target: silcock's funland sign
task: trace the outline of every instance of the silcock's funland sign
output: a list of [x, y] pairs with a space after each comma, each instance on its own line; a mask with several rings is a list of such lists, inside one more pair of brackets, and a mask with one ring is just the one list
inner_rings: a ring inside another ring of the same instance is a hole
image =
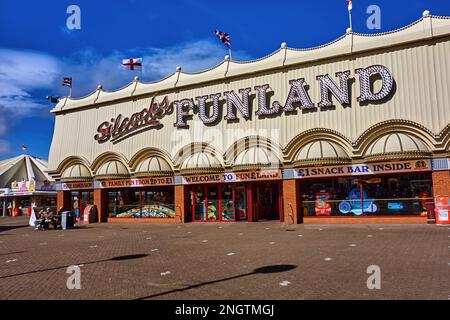
[[[224, 98], [226, 103], [226, 111], [225, 120], [230, 121], [238, 119], [237, 111], [246, 119], [250, 119], [250, 96], [253, 88], [243, 88], [237, 94], [234, 90], [218, 93], [191, 98], [187, 98], [175, 101], [171, 104], [167, 96], [159, 103], [153, 97], [150, 105], [139, 112], [135, 113], [128, 117], [118, 116], [100, 124], [97, 129], [97, 133], [94, 138], [97, 142], [102, 143], [109, 141], [116, 142], [126, 138], [145, 129], [158, 127], [162, 126], [160, 119], [170, 112], [172, 105], [176, 115], [175, 128], [188, 128], [188, 119], [196, 110], [201, 121], [205, 124], [213, 125], [219, 121], [221, 99]], [[276, 116], [284, 112], [294, 112], [297, 108], [304, 109], [334, 107], [331, 97], [334, 96], [341, 105], [346, 106], [350, 105], [350, 71], [336, 72], [337, 82], [329, 74], [316, 76], [320, 86], [321, 101], [316, 105], [312, 101], [307, 89], [307, 84], [304, 78], [289, 80], [290, 88], [285, 103], [275, 101], [270, 105], [267, 97], [268, 93], [272, 91], [269, 84], [259, 85], [254, 87], [257, 98], [257, 109], [255, 113], [258, 116]], [[360, 89], [360, 96], [356, 98], [359, 103], [378, 102], [383, 100], [393, 92], [394, 84], [394, 78], [391, 72], [387, 67], [380, 65], [374, 65], [369, 67], [354, 70], [358, 76]], [[377, 78], [381, 80], [381, 89], [374, 93], [374, 82]], [[209, 109], [206, 104], [211, 105]]]

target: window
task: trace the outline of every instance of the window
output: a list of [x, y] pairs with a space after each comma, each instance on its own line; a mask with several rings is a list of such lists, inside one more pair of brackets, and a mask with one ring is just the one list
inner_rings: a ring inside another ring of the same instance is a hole
[[302, 180], [300, 197], [303, 205], [303, 215], [308, 216], [363, 216], [426, 215], [428, 210], [432, 209], [433, 197], [431, 176], [429, 172], [419, 174], [409, 174], [390, 176], [365, 177], [360, 179], [353, 177], [336, 178], [313, 180]]
[[173, 187], [161, 187], [159, 188], [134, 189], [132, 188], [108, 191], [108, 209], [110, 217], [123, 218], [175, 218], [175, 210], [173, 200]]

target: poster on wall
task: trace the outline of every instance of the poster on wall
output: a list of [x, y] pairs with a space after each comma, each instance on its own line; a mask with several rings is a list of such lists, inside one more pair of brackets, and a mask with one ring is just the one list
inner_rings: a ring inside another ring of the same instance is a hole
[[41, 191], [54, 191], [56, 186], [52, 183], [48, 181], [41, 182], [37, 182], [33, 180], [22, 180], [20, 181], [15, 181], [11, 183], [11, 191], [14, 192], [35, 192], [36, 190]]
[[316, 192], [315, 211], [316, 215], [319, 216], [323, 215], [328, 216], [332, 215], [331, 214], [331, 205], [330, 200], [331, 196], [330, 193], [326, 192], [318, 192], [317, 194]]

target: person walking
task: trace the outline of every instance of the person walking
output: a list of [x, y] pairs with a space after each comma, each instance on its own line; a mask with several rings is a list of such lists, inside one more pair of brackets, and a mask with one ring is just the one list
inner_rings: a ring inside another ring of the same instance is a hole
[[75, 214], [76, 220], [78, 220], [80, 215], [78, 200], [79, 199], [75, 197], [75, 200], [73, 204], [73, 209]]

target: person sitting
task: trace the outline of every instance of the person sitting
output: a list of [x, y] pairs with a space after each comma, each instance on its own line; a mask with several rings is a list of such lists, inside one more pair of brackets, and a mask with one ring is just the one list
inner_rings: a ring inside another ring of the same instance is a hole
[[45, 230], [46, 220], [46, 212], [42, 209], [41, 209], [38, 214], [36, 218], [35, 224], [36, 226], [35, 230]]

